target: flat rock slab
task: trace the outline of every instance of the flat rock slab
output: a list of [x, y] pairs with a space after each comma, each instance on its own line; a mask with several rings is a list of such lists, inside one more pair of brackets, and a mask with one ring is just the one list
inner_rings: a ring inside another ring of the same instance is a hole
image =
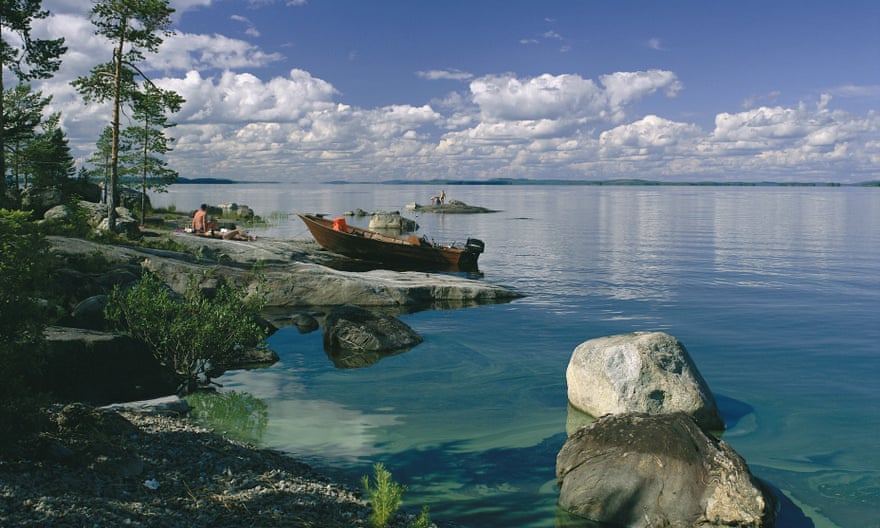
[[[383, 270], [364, 272], [339, 271], [323, 265], [340, 257], [322, 250], [312, 241], [265, 238], [254, 241], [237, 241], [207, 238], [183, 233], [174, 233], [171, 238], [189, 248], [189, 252], [182, 252], [103, 244], [87, 240], [54, 236], [48, 238], [56, 253], [88, 255], [98, 252], [112, 262], [137, 263], [155, 273], [175, 291], [182, 293], [193, 276], [203, 287], [213, 287], [220, 276], [265, 297], [267, 307], [334, 306], [345, 304], [407, 308], [456, 308], [481, 304], [506, 302], [522, 296], [517, 291], [505, 287], [452, 275], [417, 272], [398, 272]], [[259, 273], [252, 272], [255, 263], [261, 263]]]

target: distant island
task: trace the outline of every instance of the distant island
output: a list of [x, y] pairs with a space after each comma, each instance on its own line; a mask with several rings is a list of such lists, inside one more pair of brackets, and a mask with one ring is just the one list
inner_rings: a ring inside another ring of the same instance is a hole
[[212, 178], [208, 177], [200, 178], [188, 178], [180, 177], [173, 183], [178, 184], [249, 184], [260, 183], [264, 184], [281, 183], [276, 181], [241, 181], [222, 178]]
[[710, 181], [688, 182], [671, 182], [636, 179], [588, 180], [533, 179], [517, 178], [494, 178], [486, 180], [432, 179], [424, 180], [396, 180], [368, 181], [347, 181], [339, 180], [325, 181], [326, 184], [371, 184], [394, 185], [426, 185], [445, 186], [468, 185], [548, 185], [571, 186], [743, 186], [754, 187], [765, 186], [806, 187], [880, 186], [880, 181], [872, 181], [849, 184], [845, 184], [833, 182], [774, 182], [770, 181], [756, 182], [718, 182]]
[[[672, 182], [637, 179], [579, 180], [508, 178], [495, 178], [486, 180], [441, 179], [411, 180], [350, 181], [340, 180], [325, 181], [320, 183], [335, 185], [361, 185], [365, 184], [398, 185], [465, 186], [471, 185], [496, 186], [715, 186], [738, 187], [880, 187], [880, 180], [855, 183], [819, 182], [774, 182], [770, 181], [754, 182], [723, 182], [709, 181], [687, 182]], [[244, 181], [221, 178], [191, 178], [179, 177], [174, 184], [227, 184], [231, 185], [242, 184], [263, 184], [286, 183], [278, 181]]]

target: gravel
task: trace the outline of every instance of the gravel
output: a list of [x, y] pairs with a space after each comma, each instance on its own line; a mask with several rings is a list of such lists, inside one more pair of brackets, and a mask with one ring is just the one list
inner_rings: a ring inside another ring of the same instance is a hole
[[[80, 403], [50, 410], [50, 427], [25, 449], [18, 449], [16, 455], [0, 454], [0, 526], [107, 527], [350, 527], [369, 526], [369, 508], [357, 492], [318, 475], [309, 466], [279, 452], [263, 450], [224, 437], [180, 417], [91, 408]], [[391, 525], [406, 526], [409, 517], [400, 512]]]

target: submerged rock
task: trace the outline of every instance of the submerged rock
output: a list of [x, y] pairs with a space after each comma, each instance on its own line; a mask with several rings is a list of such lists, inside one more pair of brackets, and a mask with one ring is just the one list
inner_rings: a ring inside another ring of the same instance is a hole
[[423, 338], [410, 327], [401, 321], [389, 315], [371, 311], [354, 305], [344, 305], [331, 310], [325, 321], [323, 331], [323, 340], [325, 349], [338, 368], [362, 367], [376, 362], [383, 357], [407, 350], [422, 342]]

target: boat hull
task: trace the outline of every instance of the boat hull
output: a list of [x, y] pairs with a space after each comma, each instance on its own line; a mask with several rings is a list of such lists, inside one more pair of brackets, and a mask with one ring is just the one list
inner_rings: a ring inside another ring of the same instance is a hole
[[474, 271], [478, 269], [477, 260], [484, 249], [483, 242], [470, 238], [464, 247], [459, 247], [435, 244], [414, 236], [406, 238], [397, 237], [351, 226], [344, 226], [340, 229], [334, 228], [334, 221], [310, 214], [299, 214], [301, 218], [319, 245], [331, 251], [350, 257], [385, 264], [395, 268], [427, 270], [460, 271]]

